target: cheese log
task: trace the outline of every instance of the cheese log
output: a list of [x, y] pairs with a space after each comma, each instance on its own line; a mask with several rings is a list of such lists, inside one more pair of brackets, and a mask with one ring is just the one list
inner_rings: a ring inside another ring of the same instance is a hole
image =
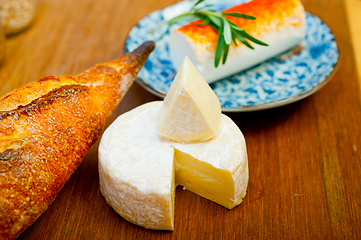
[[0, 99], [0, 239], [14, 239], [37, 219], [48, 207], [53, 201], [58, 193], [81, 162], [88, 150], [100, 135], [107, 119], [130, 87], [139, 71], [154, 47], [154, 42], [146, 42], [133, 52], [111, 62], [99, 64], [76, 76], [46, 77], [15, 90]]
[[221, 116], [221, 106], [218, 98], [211, 88], [205, 81], [187, 57], [186, 57], [171, 86], [165, 98], [161, 109], [157, 131], [161, 135], [171, 140], [179, 142], [190, 142], [205, 141], [217, 135], [218, 135]]
[[232, 7], [223, 12], [239, 12], [250, 15], [255, 16], [257, 20], [249, 20], [232, 17], [225, 17], [252, 36], [268, 44], [270, 46], [261, 46], [248, 41], [254, 47], [254, 51], [237, 40], [237, 47], [234, 43], [230, 46], [228, 58], [225, 64], [220, 63], [216, 69], [214, 65], [215, 52], [218, 33], [208, 25], [204, 26], [197, 25], [200, 22], [193, 22], [174, 31], [170, 34], [169, 45], [170, 56], [173, 66], [178, 70], [185, 56], [188, 56], [191, 61], [196, 67], [205, 80], [210, 83], [241, 71], [260, 63], [297, 45], [306, 35], [306, 20], [304, 8], [299, 0], [255, 0]]
[[220, 133], [215, 137], [205, 142], [189, 143], [178, 143], [159, 136], [157, 132], [158, 117], [163, 103], [159, 101], [155, 101], [140, 106], [118, 117], [107, 129], [102, 136], [99, 147], [99, 174], [100, 190], [106, 201], [117, 213], [130, 222], [148, 229], [169, 230], [174, 230], [174, 205], [175, 193], [174, 189], [176, 185], [181, 185], [193, 192], [200, 195], [225, 207], [231, 209], [240, 204], [246, 193], [249, 175], [248, 168], [248, 162], [245, 139], [236, 124], [227, 116], [222, 114], [220, 124]]

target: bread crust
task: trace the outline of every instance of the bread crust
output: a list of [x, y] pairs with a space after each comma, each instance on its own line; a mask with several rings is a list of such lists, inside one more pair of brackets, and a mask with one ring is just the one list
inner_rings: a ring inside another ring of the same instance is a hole
[[54, 200], [61, 189], [79, 165], [92, 144], [96, 141], [102, 132], [107, 119], [118, 104], [133, 82], [137, 74], [154, 48], [154, 42], [146, 42], [133, 52], [111, 62], [99, 64], [76, 76], [46, 77], [15, 90], [0, 99], [0, 239], [14, 239], [37, 219], [48, 207]]

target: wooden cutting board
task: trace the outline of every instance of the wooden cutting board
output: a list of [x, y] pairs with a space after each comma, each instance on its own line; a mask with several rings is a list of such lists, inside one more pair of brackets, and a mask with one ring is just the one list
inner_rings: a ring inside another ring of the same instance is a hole
[[[176, 191], [175, 216], [175, 228], [174, 232], [147, 230], [125, 221], [107, 205], [99, 190], [97, 163], [97, 149], [99, 141], [93, 146], [78, 169], [65, 186], [49, 209], [30, 227], [18, 239], [218, 239], [361, 239], [361, 118], [360, 87], [358, 83], [355, 60], [345, 8], [343, 0], [302, 0], [307, 11], [320, 17], [331, 29], [335, 35], [341, 55], [341, 61], [338, 71], [331, 81], [319, 91], [306, 99], [284, 107], [256, 112], [227, 114], [234, 120], [245, 135], [248, 149], [250, 178], [247, 195], [241, 205], [230, 211], [179, 187]], [[152, 12], [175, 2], [175, 0], [105, 0], [101, 1], [81, 0], [39, 0], [37, 17], [33, 25], [25, 31], [8, 39], [5, 60], [0, 69], [0, 95], [41, 77], [52, 75], [76, 74], [95, 64], [116, 58], [124, 52], [124, 44], [130, 29], [143, 17]], [[135, 83], [107, 123], [109, 124], [119, 115], [143, 103], [159, 99]]]

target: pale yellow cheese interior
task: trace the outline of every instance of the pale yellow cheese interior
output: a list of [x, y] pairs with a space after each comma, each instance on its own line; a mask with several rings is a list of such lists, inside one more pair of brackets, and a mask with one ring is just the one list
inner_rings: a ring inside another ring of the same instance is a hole
[[236, 205], [233, 201], [235, 193], [234, 182], [232, 178], [232, 174], [226, 170], [216, 168], [209, 164], [194, 158], [192, 156], [177, 150], [175, 150], [175, 158], [176, 162], [175, 167], [175, 179], [176, 183], [183, 186], [188, 190], [230, 209]]

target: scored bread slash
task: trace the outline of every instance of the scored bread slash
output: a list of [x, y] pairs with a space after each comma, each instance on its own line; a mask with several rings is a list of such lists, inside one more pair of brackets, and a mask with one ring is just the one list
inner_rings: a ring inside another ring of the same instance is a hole
[[201, 75], [186, 56], [181, 67], [176, 76], [164, 100], [164, 103], [161, 109], [157, 130], [158, 134], [177, 142], [188, 142], [205, 141], [219, 134], [221, 114], [221, 107], [219, 99], [208, 84], [206, 83]]
[[155, 43], [150, 41], [144, 43], [134, 51], [116, 60], [106, 63], [99, 64], [76, 76], [46, 77], [15, 90], [0, 99], [0, 239], [14, 239], [37, 219], [48, 207], [76, 169], [91, 146], [101, 134], [107, 119], [126, 93], [149, 55], [155, 47]]

